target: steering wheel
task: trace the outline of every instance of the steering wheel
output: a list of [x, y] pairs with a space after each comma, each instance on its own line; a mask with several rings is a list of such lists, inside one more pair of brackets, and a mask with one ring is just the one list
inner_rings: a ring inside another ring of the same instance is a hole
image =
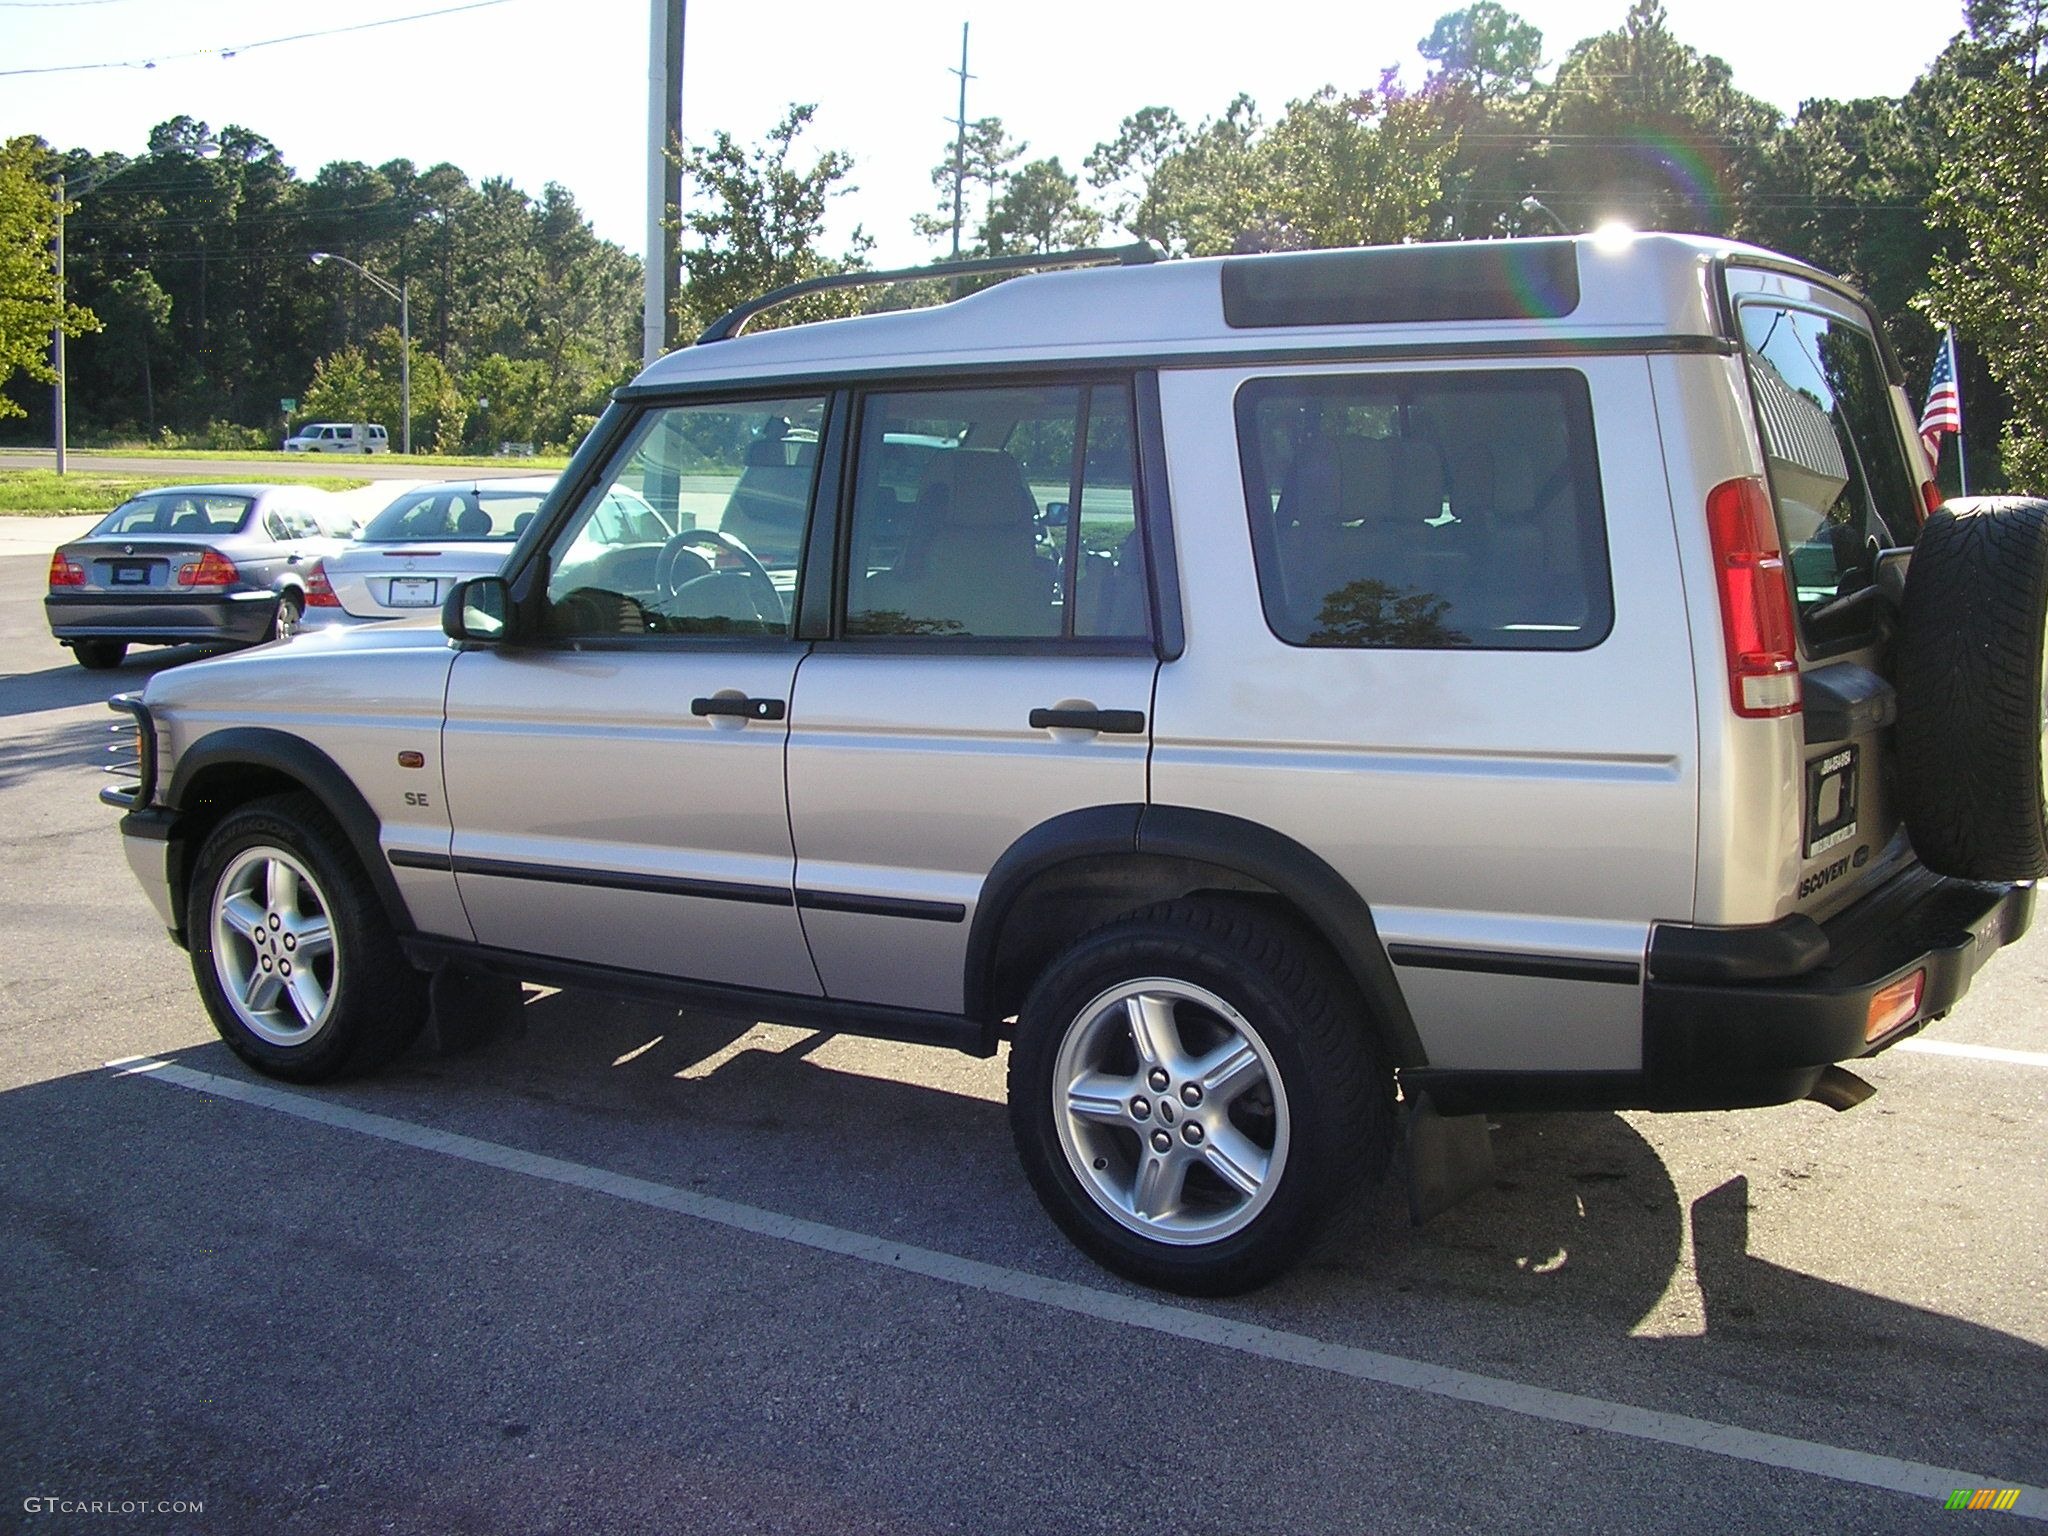
[[[762, 623], [785, 624], [788, 615], [765, 566], [740, 540], [722, 530], [694, 529], [674, 535], [662, 549], [656, 568], [656, 590], [664, 600], [678, 599], [689, 584], [720, 572], [719, 555], [736, 555], [741, 563], [738, 571], [745, 581], [750, 602]], [[714, 557], [709, 559], [697, 551], [709, 549]]]

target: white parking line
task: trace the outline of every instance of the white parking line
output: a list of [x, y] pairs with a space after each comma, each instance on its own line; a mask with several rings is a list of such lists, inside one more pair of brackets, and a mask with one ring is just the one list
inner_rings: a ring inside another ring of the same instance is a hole
[[1893, 1048], [1898, 1050], [2036, 1067], [2048, 1067], [2048, 1053], [1954, 1043], [1937, 1039], [1914, 1038], [1903, 1041]]
[[[1263, 1358], [1526, 1416], [1941, 1501], [1957, 1490], [2015, 1486], [1978, 1475], [1480, 1375], [1229, 1319], [1149, 1298], [1112, 1293], [822, 1224], [352, 1108], [305, 1094], [214, 1075], [148, 1057], [107, 1063], [114, 1071], [261, 1108], [370, 1138], [684, 1215], [698, 1220], [1013, 1299]], [[2022, 1485], [2009, 1512], [2048, 1522], [2048, 1490]]]

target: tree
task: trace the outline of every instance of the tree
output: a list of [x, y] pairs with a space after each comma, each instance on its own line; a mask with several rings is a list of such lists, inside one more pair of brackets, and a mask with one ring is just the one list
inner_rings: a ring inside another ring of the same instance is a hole
[[144, 425], [152, 435], [156, 429], [156, 410], [152, 360], [169, 338], [173, 301], [148, 270], [137, 270], [115, 280], [108, 288], [102, 304], [107, 335], [116, 348], [132, 354], [141, 375], [144, 397]]
[[[873, 242], [857, 227], [845, 251], [834, 257], [823, 252], [825, 212], [831, 200], [854, 190], [847, 180], [854, 165], [850, 154], [828, 149], [805, 167], [794, 164], [796, 141], [815, 116], [816, 105], [792, 105], [762, 145], [748, 150], [721, 129], [708, 147], [688, 149], [682, 156], [682, 172], [705, 203], [682, 214], [682, 227], [697, 242], [682, 252], [687, 285], [678, 301], [698, 327], [745, 301], [774, 288], [813, 277], [858, 270]], [[759, 317], [757, 328], [853, 313], [858, 302], [844, 292], [810, 296]]]
[[[90, 311], [58, 298], [54, 254], [56, 202], [45, 176], [50, 167], [48, 149], [40, 139], [25, 136], [9, 140], [0, 151], [0, 387], [18, 373], [46, 383], [56, 382], [49, 348], [59, 322], [69, 337], [97, 328], [98, 321]], [[0, 392], [0, 419], [27, 414], [22, 407]]]
[[1973, 38], [1994, 61], [1989, 78], [1965, 82], [1950, 122], [1951, 140], [1933, 203], [1934, 220], [1961, 236], [1961, 251], [1936, 257], [1927, 304], [1935, 321], [1952, 324], [1981, 354], [2012, 403], [2001, 443], [2004, 479], [2016, 486], [2048, 491], [2048, 335], [2040, 320], [2048, 310], [2048, 275], [2042, 256], [2048, 249], [2048, 75], [2040, 69], [2041, 16], [2039, 7], [1973, 5]]
[[1440, 17], [1428, 37], [1417, 43], [1418, 52], [1436, 65], [1428, 77], [1428, 86], [1466, 94], [1485, 104], [1530, 90], [1542, 65], [1543, 34], [1538, 28], [1493, 0], [1478, 0], [1471, 5]]
[[1740, 231], [1740, 212], [1761, 179], [1768, 143], [1780, 124], [1777, 110], [1734, 89], [1728, 64], [1679, 42], [1669, 31], [1661, 0], [1634, 0], [1620, 29], [1577, 43], [1558, 70], [1542, 128], [1550, 144], [1541, 162], [1546, 202], [1583, 228], [1609, 216], [1646, 228], [1725, 234]]
[[1122, 120], [1115, 138], [1098, 144], [1083, 162], [1091, 186], [1098, 192], [1111, 192], [1114, 200], [1108, 215], [1115, 223], [1135, 230], [1133, 220], [1158, 169], [1168, 157], [1187, 148], [1191, 138], [1185, 122], [1170, 107], [1148, 106]]
[[992, 256], [1046, 252], [1092, 245], [1100, 238], [1102, 217], [1082, 200], [1077, 179], [1065, 171], [1057, 157], [1031, 162], [1016, 173], [991, 207], [980, 234], [979, 246]]
[[[966, 124], [958, 173], [964, 234], [978, 223], [985, 225], [993, 212], [994, 204], [1010, 180], [1012, 166], [1029, 149], [1026, 142], [1009, 139], [1000, 117], [988, 116]], [[956, 166], [950, 146], [944, 159], [931, 170], [932, 185], [942, 193], [936, 214], [914, 214], [912, 223], [919, 234], [934, 241], [952, 239]], [[980, 187], [982, 200], [978, 215], [970, 204], [969, 189]]]

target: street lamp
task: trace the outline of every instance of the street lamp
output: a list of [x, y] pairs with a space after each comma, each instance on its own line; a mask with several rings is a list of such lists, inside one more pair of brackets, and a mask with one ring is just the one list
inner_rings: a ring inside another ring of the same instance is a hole
[[1521, 200], [1520, 207], [1525, 213], [1540, 214], [1549, 220], [1555, 227], [1559, 234], [1569, 235], [1571, 231], [1558, 215], [1534, 195], [1528, 195]]
[[318, 266], [330, 261], [336, 261], [356, 271], [385, 293], [397, 299], [400, 303], [402, 348], [401, 361], [401, 452], [411, 454], [409, 289], [409, 275], [402, 276], [399, 284], [395, 286], [360, 263], [342, 255], [321, 251], [311, 253], [311, 264]]
[[[74, 184], [68, 181], [66, 173], [59, 170], [51, 179], [55, 203], [54, 261], [57, 308], [53, 329], [53, 433], [55, 473], [62, 475], [67, 471], [68, 421], [66, 340], [63, 323], [67, 292], [65, 228], [66, 208], [72, 195], [81, 198], [138, 165], [147, 157], [138, 157], [106, 173], [84, 177]], [[220, 154], [220, 146], [208, 133], [196, 138], [189, 152], [202, 159], [214, 159]]]

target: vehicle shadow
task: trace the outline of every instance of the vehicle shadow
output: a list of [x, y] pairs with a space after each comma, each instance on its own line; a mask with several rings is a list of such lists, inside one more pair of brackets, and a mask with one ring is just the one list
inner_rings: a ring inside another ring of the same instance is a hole
[[[1491, 1374], [1849, 1446], [2038, 1479], [2048, 1472], [2048, 1350], [2019, 1336], [1793, 1270], [1749, 1252], [1750, 1186], [1738, 1175], [1686, 1204], [1651, 1144], [1618, 1114], [1509, 1117], [1497, 1131], [1497, 1184], [1417, 1230], [1390, 1189], [1348, 1243], [1264, 1291], [1226, 1303], [1194, 1303], [1267, 1325]], [[442, 1058], [420, 1047], [376, 1080], [317, 1092], [373, 1111], [839, 1226], [1107, 1289], [1132, 1290], [1070, 1251], [1039, 1210], [1015, 1162], [994, 1064], [968, 1063], [956, 1088], [909, 1079], [941, 1074], [932, 1055], [910, 1056], [904, 1075], [848, 1068], [841, 1038], [562, 991], [531, 996], [513, 1024], [479, 1052]], [[1659, 1331], [1638, 1331], [1674, 1288], [1695, 1287], [1703, 1310]], [[175, 1059], [210, 1073], [249, 1076], [222, 1046], [178, 1052]], [[61, 1096], [61, 1083], [19, 1091]]]
[[69, 660], [37, 672], [11, 674], [0, 678], [0, 719], [100, 703], [115, 694], [140, 689], [155, 672], [221, 653], [218, 647], [191, 645], [168, 648], [152, 648], [131, 652], [121, 666], [107, 671], [90, 671]]

